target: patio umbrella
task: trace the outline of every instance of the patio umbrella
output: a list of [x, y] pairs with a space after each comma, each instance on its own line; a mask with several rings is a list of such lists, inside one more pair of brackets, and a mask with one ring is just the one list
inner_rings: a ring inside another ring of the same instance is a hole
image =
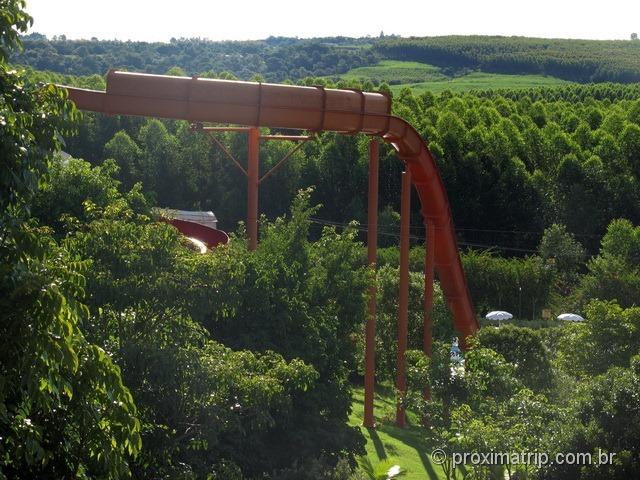
[[579, 315], [571, 313], [565, 313], [560, 315], [556, 318], [559, 320], [575, 322], [581, 322], [585, 321], [585, 319]]
[[504, 311], [492, 311], [488, 313], [487, 313], [485, 317], [486, 319], [493, 320], [508, 320], [513, 318], [513, 315], [508, 312]]

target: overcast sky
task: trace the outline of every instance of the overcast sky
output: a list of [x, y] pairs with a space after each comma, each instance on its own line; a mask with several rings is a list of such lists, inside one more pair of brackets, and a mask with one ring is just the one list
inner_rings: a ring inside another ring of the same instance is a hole
[[27, 0], [27, 10], [34, 18], [33, 30], [50, 36], [64, 34], [69, 38], [87, 38], [158, 41], [167, 41], [172, 37], [200, 37], [218, 40], [262, 39], [271, 36], [313, 37], [322, 36], [376, 36], [381, 32], [406, 36], [425, 36], [459, 34], [488, 34], [562, 38], [629, 39], [631, 32], [640, 32], [640, 0], [510, 0], [396, 0], [359, 2], [352, 0], [305, 1], [301, 0], [243, 0]]

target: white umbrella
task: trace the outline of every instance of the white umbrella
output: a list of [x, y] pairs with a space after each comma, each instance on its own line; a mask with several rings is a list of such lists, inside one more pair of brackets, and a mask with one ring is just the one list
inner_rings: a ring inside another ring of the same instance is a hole
[[492, 311], [488, 313], [487, 313], [485, 317], [486, 319], [493, 320], [508, 320], [513, 318], [513, 315], [508, 312], [504, 311]]
[[579, 315], [571, 313], [565, 313], [560, 315], [556, 318], [559, 320], [577, 322], [581, 322], [585, 321], [585, 319]]

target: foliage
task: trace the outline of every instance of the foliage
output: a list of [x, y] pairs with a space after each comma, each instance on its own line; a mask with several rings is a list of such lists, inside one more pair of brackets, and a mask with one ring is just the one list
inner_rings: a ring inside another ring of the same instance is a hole
[[[2, 66], [3, 157], [1, 234], [3, 338], [9, 339], [0, 356], [0, 469], [9, 478], [122, 477], [131, 469], [137, 478], [347, 478], [363, 437], [346, 423], [351, 407], [349, 378], [359, 369], [367, 287], [371, 281], [353, 220], [366, 221], [367, 138], [327, 133], [306, 144], [261, 187], [261, 209], [269, 219], [290, 213], [274, 221], [262, 219], [260, 247], [247, 253], [241, 226], [229, 245], [204, 256], [188, 251], [174, 228], [154, 222], [149, 205], [215, 210], [226, 229], [244, 218], [245, 181], [219, 148], [184, 122], [85, 115], [74, 138], [67, 127], [76, 115], [58, 88], [32, 86], [40, 81], [104, 88], [102, 76], [79, 77], [29, 70], [25, 77]], [[451, 364], [450, 339], [454, 335], [440, 290], [436, 286], [433, 355], [427, 359], [421, 351], [423, 246], [411, 250], [409, 353], [407, 359], [411, 392], [404, 401], [427, 422], [427, 441], [448, 451], [485, 452], [498, 450], [605, 451], [618, 454], [615, 465], [590, 468], [506, 467], [508, 474], [546, 478], [633, 478], [637, 476], [638, 358], [640, 233], [640, 90], [638, 85], [597, 84], [523, 90], [510, 89], [434, 95], [394, 85], [394, 113], [409, 120], [430, 145], [449, 195], [460, 244], [471, 248], [461, 255], [478, 312], [499, 308], [533, 319], [549, 304], [572, 303], [588, 321], [535, 331], [520, 327], [483, 328], [466, 353], [464, 367]], [[460, 75], [469, 82], [490, 72], [551, 74], [572, 80], [634, 80], [638, 74], [636, 45], [625, 42], [583, 42], [512, 38], [348, 39], [302, 40], [273, 38], [260, 42], [214, 42], [180, 39], [167, 44], [51, 40], [32, 34], [26, 51], [12, 59], [54, 70], [104, 73], [105, 65], [180, 75], [202, 72], [213, 78], [296, 79], [301, 85], [390, 90], [382, 68], [407, 81], [419, 75]], [[401, 165], [391, 147], [383, 145], [380, 164], [381, 246], [377, 279], [379, 380], [392, 379], [396, 356], [398, 194]], [[277, 164], [293, 144], [271, 142], [261, 145], [262, 172]], [[12, 2], [14, 27], [2, 30], [2, 46], [13, 47], [29, 19]], [[241, 160], [247, 155], [243, 136], [225, 132], [218, 137]], [[380, 55], [429, 61], [440, 68], [392, 61], [374, 67]], [[413, 239], [420, 243], [424, 232], [415, 200], [411, 219]], [[503, 474], [497, 467], [467, 469], [478, 478]], [[63, 145], [70, 152], [90, 162], [50, 154]], [[328, 78], [357, 67], [358, 76]], [[427, 383], [432, 398], [422, 401]]]
[[[545, 447], [546, 437], [550, 428], [557, 428], [563, 414], [541, 394], [537, 395], [527, 389], [521, 389], [506, 401], [499, 404], [494, 412], [483, 415], [473, 411], [466, 405], [459, 407], [454, 413], [453, 427], [457, 436], [456, 446], [463, 452], [488, 453], [507, 452], [512, 455], [522, 452], [539, 452]], [[496, 459], [492, 465], [475, 464], [470, 466], [477, 478], [493, 478], [495, 474], [500, 472], [501, 466], [505, 469], [508, 478], [520, 478], [512, 475], [522, 475], [525, 479], [529, 474], [537, 472], [539, 466], [529, 459], [518, 460], [510, 458], [506, 459]]]
[[[382, 380], [394, 380], [397, 354], [397, 333], [399, 276], [398, 269], [390, 266], [385, 266], [378, 269], [377, 276], [376, 341], [376, 370], [378, 377]], [[423, 345], [423, 333], [424, 277], [422, 273], [411, 272], [409, 282], [408, 349], [422, 350]], [[448, 343], [456, 334], [452, 324], [451, 317], [438, 284], [434, 288], [434, 306], [432, 312], [433, 327], [432, 332], [435, 339]], [[363, 365], [363, 356], [358, 365]]]
[[1, 21], [2, 29], [0, 32], [0, 62], [5, 65], [10, 55], [13, 51], [22, 47], [22, 43], [20, 39], [20, 32], [26, 32], [33, 23], [33, 19], [25, 11], [25, 0], [9, 0], [3, 3], [3, 13]]
[[119, 369], [102, 349], [86, 340], [79, 326], [89, 313], [83, 302], [86, 262], [56, 243], [47, 229], [40, 228], [31, 216], [31, 205], [39, 184], [45, 181], [48, 163], [61, 144], [61, 135], [69, 133], [76, 115], [72, 105], [66, 101], [64, 92], [52, 86], [39, 88], [28, 82], [21, 73], [9, 69], [5, 60], [8, 51], [17, 46], [17, 30], [25, 31], [32, 19], [23, 12], [24, 1], [4, 1], [0, 24], [0, 147], [3, 163], [0, 179], [0, 310], [1, 314], [0, 331], [4, 344], [0, 354], [0, 478], [123, 478], [129, 475], [128, 460], [140, 450], [139, 423], [131, 394], [122, 382]]
[[128, 42], [113, 40], [68, 40], [63, 35], [49, 39], [36, 33], [22, 38], [25, 48], [23, 52], [12, 55], [12, 62], [28, 65], [39, 70], [47, 70], [64, 74], [102, 74], [111, 68], [163, 74], [174, 68], [181, 68], [173, 72], [184, 72], [188, 75], [222, 73], [247, 80], [258, 73], [267, 81], [282, 81], [286, 79], [297, 79], [312, 75], [329, 75], [345, 72], [352, 68], [375, 63], [377, 57], [371, 50], [368, 39], [351, 39], [342, 37], [315, 39], [306, 39], [271, 37], [261, 41], [229, 41], [215, 42], [198, 38], [186, 38], [174, 39], [169, 43]]
[[560, 464], [548, 465], [543, 470], [541, 478], [548, 479], [592, 479], [606, 478], [617, 479], [636, 478], [640, 473], [640, 459], [638, 455], [637, 443], [640, 433], [640, 426], [638, 422], [640, 407], [638, 392], [640, 385], [640, 358], [636, 356], [631, 359], [630, 367], [613, 367], [604, 374], [595, 377], [582, 384], [574, 395], [573, 407], [575, 412], [572, 420], [567, 423], [565, 429], [559, 429], [552, 438], [554, 451], [567, 452], [586, 452], [592, 455], [593, 463], [589, 466]]
[[[614, 218], [625, 218], [640, 223], [636, 145], [640, 91], [637, 85], [600, 84], [549, 89], [505, 90], [458, 95], [447, 92], [437, 96], [405, 90], [394, 96], [394, 111], [416, 125], [436, 157], [450, 201], [461, 244], [476, 247], [497, 246], [500, 253], [510, 255], [536, 253], [545, 228], [561, 223], [592, 254], [597, 250], [599, 237]], [[112, 157], [120, 167], [118, 178], [127, 189], [142, 180], [144, 191], [160, 205], [189, 209], [210, 209], [216, 212], [224, 228], [231, 229], [244, 217], [245, 179], [219, 148], [183, 122], [163, 121], [164, 129], [156, 121], [86, 114], [77, 138], [68, 139], [68, 151], [97, 165]], [[261, 209], [271, 218], [285, 213], [298, 188], [316, 185], [312, 201], [322, 204], [321, 219], [344, 224], [354, 219], [365, 222], [367, 139], [323, 133], [316, 142], [308, 142], [262, 185]], [[389, 213], [398, 210], [401, 165], [391, 148], [382, 145], [380, 167], [380, 209]], [[276, 142], [266, 142], [261, 146], [262, 172], [276, 164], [292, 146]], [[218, 136], [242, 162], [246, 154], [244, 136], [231, 133]], [[309, 78], [299, 83], [306, 85], [322, 84], [331, 87], [363, 87], [355, 81], [333, 83], [327, 79]], [[394, 245], [397, 235], [391, 216], [389, 224], [381, 228], [381, 245]], [[415, 201], [413, 214], [414, 234], [419, 232], [420, 221]], [[536, 310], [531, 302], [523, 311]]]
[[[171, 226], [151, 222], [144, 208], [134, 208], [134, 200], [145, 206], [136, 189], [125, 195], [117, 192], [104, 203], [104, 190], [112, 192], [115, 170], [102, 167], [88, 168], [86, 162], [71, 160], [54, 172], [57, 182], [40, 193], [40, 203], [49, 198], [74, 198], [73, 202], [60, 204], [60, 216], [67, 220], [63, 223], [48, 217], [66, 235], [65, 246], [92, 263], [86, 274], [91, 308], [100, 313], [85, 325], [93, 339], [114, 355], [141, 409], [144, 445], [141, 457], [134, 465], [135, 476], [172, 475], [201, 478], [224, 467], [252, 476], [288, 471], [318, 461], [329, 470], [342, 458], [360, 450], [361, 439], [355, 430], [345, 425], [350, 406], [349, 373], [355, 369], [355, 331], [361, 327], [369, 278], [360, 258], [361, 245], [354, 241], [355, 232], [338, 233], [328, 228], [315, 244], [308, 241], [309, 216], [315, 210], [308, 206], [310, 192], [302, 192], [292, 208], [291, 218], [262, 224], [263, 237], [257, 252], [247, 252], [244, 239], [234, 238], [231, 244], [204, 256], [191, 253]], [[228, 417], [229, 405], [245, 405], [246, 415]], [[85, 193], [84, 209], [79, 213], [75, 201]]]
[[88, 330], [94, 341], [100, 342], [122, 368], [123, 378], [139, 404], [142, 427], [143, 451], [131, 468], [137, 478], [206, 478], [210, 473], [228, 479], [224, 473], [234, 468], [250, 476], [261, 474], [270, 460], [264, 453], [272, 438], [270, 431], [276, 424], [285, 423], [292, 413], [294, 398], [313, 387], [318, 378], [316, 370], [297, 359], [288, 362], [273, 352], [258, 354], [248, 351], [233, 351], [212, 340], [206, 331], [194, 321], [175, 310], [166, 310], [158, 313], [144, 305], [120, 312], [105, 310], [88, 322]]
[[558, 359], [566, 371], [580, 378], [604, 373], [611, 367], [616, 366], [623, 367], [627, 365], [633, 355], [640, 353], [638, 346], [640, 339], [640, 308], [636, 307], [624, 309], [614, 302], [609, 302], [594, 300], [586, 306], [585, 311], [586, 322], [582, 325], [566, 326], [557, 347], [558, 351]]
[[630, 221], [621, 219], [612, 222], [609, 226], [606, 234], [602, 239], [600, 253], [588, 263], [588, 273], [582, 280], [581, 290], [580, 294], [584, 301], [593, 298], [598, 298], [604, 300], [615, 300], [623, 307], [637, 305], [640, 298], [640, 227], [635, 227]]
[[536, 392], [548, 392], [554, 385], [554, 374], [551, 363], [550, 353], [544, 345], [537, 331], [528, 328], [516, 327], [512, 325], [506, 325], [499, 328], [486, 327], [480, 330], [477, 336], [478, 343], [486, 348], [492, 349], [504, 357], [507, 361], [516, 366], [516, 376], [526, 387]]
[[540, 256], [545, 260], [552, 259], [558, 271], [565, 276], [568, 277], [576, 273], [584, 262], [585, 253], [583, 248], [579, 242], [569, 233], [564, 225], [558, 224], [553, 224], [545, 230], [543, 237], [538, 248]]
[[[301, 457], [316, 455], [321, 451], [334, 456], [337, 449], [352, 452], [360, 449], [359, 435], [345, 425], [350, 406], [350, 389], [347, 381], [350, 371], [355, 370], [355, 336], [364, 323], [364, 317], [368, 272], [360, 260], [360, 249], [355, 240], [355, 232], [348, 230], [341, 234], [330, 228], [325, 229], [318, 241], [313, 243], [308, 241], [309, 217], [316, 210], [308, 206], [310, 191], [301, 193], [294, 202], [289, 220], [282, 218], [271, 224], [263, 224], [263, 236], [255, 254], [246, 254], [244, 244], [236, 244], [220, 259], [220, 263], [236, 267], [226, 278], [221, 276], [224, 268], [209, 271], [199, 277], [200, 285], [189, 292], [193, 304], [201, 306], [197, 316], [217, 338], [232, 348], [273, 349], [287, 358], [300, 358], [318, 370], [321, 381], [305, 395], [298, 397], [294, 414], [287, 425], [277, 425], [276, 438], [295, 440], [296, 452]], [[269, 454], [279, 462], [290, 461], [288, 450], [274, 442], [268, 448]], [[210, 281], [223, 295], [215, 297], [201, 287]]]
[[[163, 73], [178, 68], [190, 75], [208, 72], [224, 72], [246, 80], [257, 74], [270, 81], [341, 74], [350, 71], [349, 76], [389, 81], [389, 73], [380, 73], [375, 65], [381, 58], [383, 66], [399, 69], [390, 80], [409, 84], [424, 81], [424, 75], [441, 76], [438, 66], [448, 75], [464, 73], [470, 70], [507, 74], [540, 74], [581, 82], [613, 81], [630, 83], [638, 80], [640, 67], [637, 61], [639, 42], [546, 39], [521, 37], [459, 36], [416, 38], [405, 39], [392, 36], [381, 38], [351, 38], [341, 37], [305, 39], [273, 37], [258, 41], [214, 42], [203, 39], [173, 39], [168, 43], [126, 42], [110, 40], [69, 40], [63, 35], [49, 39], [35, 32], [23, 38], [26, 51], [12, 56], [12, 61], [39, 69], [68, 74], [101, 74], [111, 68]], [[411, 66], [402, 64], [407, 60], [419, 61]], [[426, 71], [420, 64], [433, 64]]]
[[365, 474], [367, 479], [374, 480], [391, 480], [405, 475], [406, 471], [401, 468], [397, 463], [397, 459], [389, 458], [379, 462], [374, 466], [368, 457], [360, 457], [359, 462], [360, 470]]
[[[39, 218], [42, 223], [53, 226], [56, 230], [63, 231], [83, 223], [87, 223], [95, 214], [95, 209], [103, 209], [123, 201], [120, 192], [120, 183], [113, 177], [118, 171], [118, 166], [112, 161], [108, 161], [99, 166], [93, 168], [86, 162], [72, 158], [64, 159], [56, 157], [50, 166], [48, 174], [48, 182], [41, 187], [34, 201], [33, 209], [33, 215]], [[138, 186], [127, 194], [126, 200], [137, 209], [139, 213], [149, 213], [149, 208]]]
[[470, 250], [462, 254], [462, 261], [468, 281], [471, 295], [479, 312], [483, 313], [493, 310], [505, 310], [510, 312], [518, 318], [537, 318], [541, 309], [548, 304], [552, 290], [555, 270], [540, 257], [532, 256], [521, 259], [500, 257], [489, 251], [479, 252]]

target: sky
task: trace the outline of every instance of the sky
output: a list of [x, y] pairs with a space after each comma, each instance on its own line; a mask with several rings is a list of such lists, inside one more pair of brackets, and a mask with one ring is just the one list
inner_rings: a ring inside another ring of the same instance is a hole
[[155, 41], [168, 41], [173, 37], [199, 37], [214, 40], [235, 40], [262, 39], [269, 36], [308, 37], [336, 36], [377, 36], [381, 32], [403, 36], [470, 35], [514, 35], [552, 38], [629, 39], [631, 32], [640, 32], [640, 0], [634, 0], [437, 0], [390, 0], [384, 1], [326, 0], [320, 1], [284, 0], [178, 0], [27, 0], [27, 11], [35, 18], [32, 30], [50, 37], [63, 34], [70, 39], [85, 38]]

